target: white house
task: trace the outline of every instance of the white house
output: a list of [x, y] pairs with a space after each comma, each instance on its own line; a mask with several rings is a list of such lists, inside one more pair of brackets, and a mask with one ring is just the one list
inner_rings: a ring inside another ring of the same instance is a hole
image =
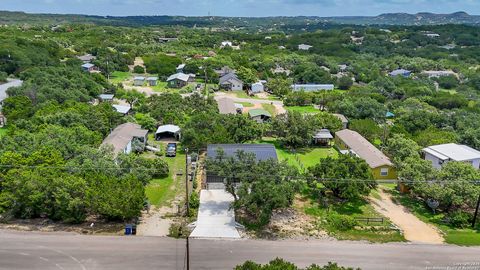
[[334, 90], [334, 85], [332, 84], [293, 84], [295, 85], [291, 85], [292, 90], [295, 91], [299, 91], [312, 92], [325, 90], [330, 91], [330, 90]]
[[450, 144], [446, 144], [430, 146], [426, 148], [422, 149], [422, 151], [424, 154], [424, 159], [432, 162], [433, 167], [438, 169], [442, 167], [446, 163], [450, 161], [454, 161], [463, 162], [471, 164], [474, 168], [479, 169], [480, 163], [480, 151], [474, 149], [468, 146], [451, 143]]
[[299, 46], [298, 44], [298, 49], [301, 50], [307, 51], [311, 49], [313, 46], [305, 44], [300, 44]]

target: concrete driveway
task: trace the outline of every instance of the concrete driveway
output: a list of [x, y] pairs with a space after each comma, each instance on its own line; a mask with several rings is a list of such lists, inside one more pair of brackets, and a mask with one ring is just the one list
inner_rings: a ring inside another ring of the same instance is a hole
[[13, 87], [17, 87], [22, 86], [23, 82], [22, 80], [14, 79], [8, 79], [6, 83], [2, 84], [0, 84], [0, 102], [1, 102], [8, 97], [6, 92], [9, 88]]
[[200, 205], [197, 220], [195, 224], [195, 228], [190, 236], [193, 238], [222, 238], [239, 239], [240, 236], [236, 228], [235, 215], [233, 209], [230, 209], [230, 206], [233, 201], [233, 197], [223, 189], [219, 190], [202, 190], [200, 196]]

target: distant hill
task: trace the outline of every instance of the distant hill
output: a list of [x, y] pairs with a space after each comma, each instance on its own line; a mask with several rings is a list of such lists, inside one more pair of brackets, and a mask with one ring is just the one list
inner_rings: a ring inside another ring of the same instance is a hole
[[387, 13], [376, 16], [342, 17], [337, 17], [323, 18], [330, 22], [352, 24], [365, 24], [370, 25], [374, 24], [379, 25], [429, 25], [452, 24], [463, 24], [476, 25], [480, 24], [480, 16], [474, 15], [470, 15], [465, 12], [458, 12], [450, 14], [418, 13], [417, 14], [397, 13]]
[[282, 17], [249, 18], [243, 17], [198, 17], [176, 16], [128, 16], [124, 17], [104, 16], [74, 15], [50, 14], [30, 14], [22, 12], [16, 12], [0, 11], [0, 24], [20, 24], [49, 25], [69, 23], [87, 23], [105, 25], [138, 26], [161, 25], [180, 25], [189, 27], [196, 26], [227, 27], [249, 27], [282, 25], [284, 27], [291, 25], [299, 26], [325, 23], [330, 24], [373, 25], [426, 25], [457, 24], [480, 25], [480, 16], [476, 15], [470, 15], [465, 12], [457, 12], [450, 14], [418, 13], [417, 14], [397, 13], [388, 13], [375, 16], [360, 16], [318, 17], [314, 16]]

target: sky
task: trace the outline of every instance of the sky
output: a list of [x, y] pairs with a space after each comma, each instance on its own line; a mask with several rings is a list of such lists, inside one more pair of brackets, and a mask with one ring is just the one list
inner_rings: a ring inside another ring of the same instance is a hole
[[470, 14], [480, 14], [480, 0], [0, 0], [0, 10], [21, 11], [32, 13], [86, 14], [91, 15], [107, 15], [114, 16], [137, 15], [175, 15], [198, 16], [244, 16], [248, 17], [269, 16], [296, 16], [300, 15], [311, 16], [371, 16], [386, 13], [402, 12], [411, 13], [423, 12], [442, 13], [450, 13], [460, 11], [464, 11]]

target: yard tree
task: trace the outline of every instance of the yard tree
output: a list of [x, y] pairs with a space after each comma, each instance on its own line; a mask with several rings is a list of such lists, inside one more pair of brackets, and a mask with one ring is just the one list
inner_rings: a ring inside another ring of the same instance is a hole
[[292, 91], [291, 88], [292, 83], [290, 80], [281, 78], [273, 78], [269, 79], [266, 86], [273, 94], [279, 97], [283, 97], [287, 95]]
[[349, 76], [343, 76], [337, 79], [337, 85], [338, 89], [345, 90], [347, 90], [351, 88], [353, 84], [353, 81], [351, 77]]
[[332, 132], [335, 132], [341, 130], [343, 125], [340, 119], [332, 114], [331, 114], [324, 112], [320, 112], [307, 119], [312, 122], [313, 128], [318, 130], [324, 128], [328, 129]]
[[401, 134], [395, 134], [390, 138], [388, 139], [387, 144], [387, 150], [388, 154], [392, 157], [396, 164], [403, 161], [410, 157], [415, 158], [420, 158], [419, 152], [420, 148], [416, 142], [408, 138]]
[[138, 66], [138, 65], [134, 67], [133, 72], [138, 74], [142, 74], [145, 73], [145, 68], [141, 66]]
[[129, 104], [132, 109], [134, 108], [134, 105], [144, 100], [145, 99], [145, 95], [142, 93], [136, 90], [130, 90], [125, 93], [124, 96], [125, 101]]
[[338, 159], [328, 157], [324, 159], [320, 159], [320, 163], [309, 169], [309, 173], [312, 177], [309, 181], [311, 186], [316, 190], [319, 183], [322, 185], [324, 190], [331, 192], [334, 196], [342, 199], [351, 200], [356, 199], [369, 194], [371, 190], [375, 188], [377, 184], [374, 180], [368, 164], [363, 160], [355, 156], [346, 154], [348, 155], [340, 155]]
[[305, 147], [311, 143], [314, 130], [316, 127], [313, 126], [313, 121], [310, 120], [312, 116], [305, 116], [298, 112], [290, 111], [286, 114], [280, 115], [274, 118], [272, 122], [272, 126], [273, 132], [279, 139], [281, 143], [288, 147], [295, 148]]
[[254, 83], [258, 80], [258, 76], [256, 75], [255, 71], [249, 68], [243, 66], [238, 69], [237, 74], [240, 80], [241, 80], [245, 83], [250, 84]]
[[[250, 225], [263, 226], [269, 223], [272, 214], [275, 209], [288, 207], [292, 204], [295, 193], [295, 184], [294, 180], [298, 173], [296, 169], [291, 167], [285, 163], [279, 163], [275, 160], [257, 161], [254, 155], [240, 151], [234, 155], [236, 156], [226, 157], [220, 148], [216, 158], [207, 160], [206, 166], [209, 173], [212, 173], [225, 179], [226, 185], [226, 189], [234, 198], [233, 206], [237, 214], [245, 224]], [[235, 182], [240, 184], [236, 187]]]
[[374, 142], [376, 138], [377, 139], [383, 138], [384, 134], [384, 129], [379, 126], [376, 122], [371, 119], [354, 119], [350, 121], [349, 125], [350, 129], [357, 131], [359, 133], [371, 142]]

